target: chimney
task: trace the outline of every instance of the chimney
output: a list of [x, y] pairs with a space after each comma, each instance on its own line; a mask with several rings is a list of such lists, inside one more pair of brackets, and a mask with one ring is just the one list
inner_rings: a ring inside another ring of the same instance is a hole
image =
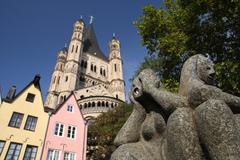
[[34, 86], [38, 86], [39, 84], [40, 79], [40, 77], [41, 79], [40, 74], [36, 74], [33, 81]]
[[15, 97], [16, 90], [16, 86], [14, 85], [9, 89], [6, 99], [11, 100]]

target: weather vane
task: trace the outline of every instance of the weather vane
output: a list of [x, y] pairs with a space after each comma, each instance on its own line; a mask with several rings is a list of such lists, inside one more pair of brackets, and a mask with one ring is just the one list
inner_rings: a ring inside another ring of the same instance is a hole
[[92, 24], [93, 20], [94, 17], [92, 16], [90, 16], [90, 24]]

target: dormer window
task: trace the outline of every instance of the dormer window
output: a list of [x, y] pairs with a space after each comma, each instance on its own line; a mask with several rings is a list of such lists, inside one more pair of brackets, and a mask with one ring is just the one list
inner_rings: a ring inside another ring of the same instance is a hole
[[35, 94], [29, 93], [28, 94], [26, 98], [26, 101], [34, 103], [32, 102], [34, 102]]
[[68, 113], [69, 112], [73, 112], [73, 106], [72, 105], [68, 105], [67, 108]]

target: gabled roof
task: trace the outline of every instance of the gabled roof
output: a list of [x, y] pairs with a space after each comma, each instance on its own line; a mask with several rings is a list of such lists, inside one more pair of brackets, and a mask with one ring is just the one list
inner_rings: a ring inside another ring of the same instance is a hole
[[91, 54], [106, 61], [107, 61], [107, 57], [104, 55], [99, 46], [98, 43], [95, 32], [93, 26], [93, 24], [90, 24], [86, 29], [84, 32], [83, 52]]
[[64, 101], [60, 104], [57, 106], [55, 110], [47, 108], [49, 109], [46, 111], [52, 111], [53, 114], [55, 114], [63, 107], [66, 102], [68, 102], [68, 100], [69, 100], [71, 96], [73, 96], [75, 101], [77, 105], [78, 110], [79, 110], [83, 120], [84, 120], [84, 118], [82, 114], [81, 110], [78, 103], [77, 104], [77, 100], [75, 96], [74, 92], [70, 92], [72, 93], [67, 97], [65, 101]]
[[16, 99], [27, 89], [33, 84], [38, 90], [39, 88], [40, 93], [41, 92], [40, 81], [40, 75], [38, 74], [36, 75], [35, 75], [34, 79], [24, 88], [15, 96], [11, 99], [5, 98], [3, 98], [3, 101], [10, 103], [11, 103]]

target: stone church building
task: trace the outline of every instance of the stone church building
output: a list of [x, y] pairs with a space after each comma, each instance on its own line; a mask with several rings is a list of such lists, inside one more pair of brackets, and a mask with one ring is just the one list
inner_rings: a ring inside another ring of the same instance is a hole
[[54, 109], [60, 105], [73, 91], [74, 93], [84, 117], [88, 119], [89, 118], [98, 116], [100, 113], [108, 111], [110, 109], [117, 107], [120, 103], [125, 102], [125, 83], [123, 79], [123, 74], [122, 61], [120, 49], [120, 42], [114, 35], [108, 44], [109, 50], [108, 57], [102, 52], [98, 44], [94, 29], [93, 24], [85, 25], [83, 20], [79, 19], [74, 23], [71, 39], [68, 46], [59, 51], [55, 67], [52, 76], [45, 104], [46, 108]]

